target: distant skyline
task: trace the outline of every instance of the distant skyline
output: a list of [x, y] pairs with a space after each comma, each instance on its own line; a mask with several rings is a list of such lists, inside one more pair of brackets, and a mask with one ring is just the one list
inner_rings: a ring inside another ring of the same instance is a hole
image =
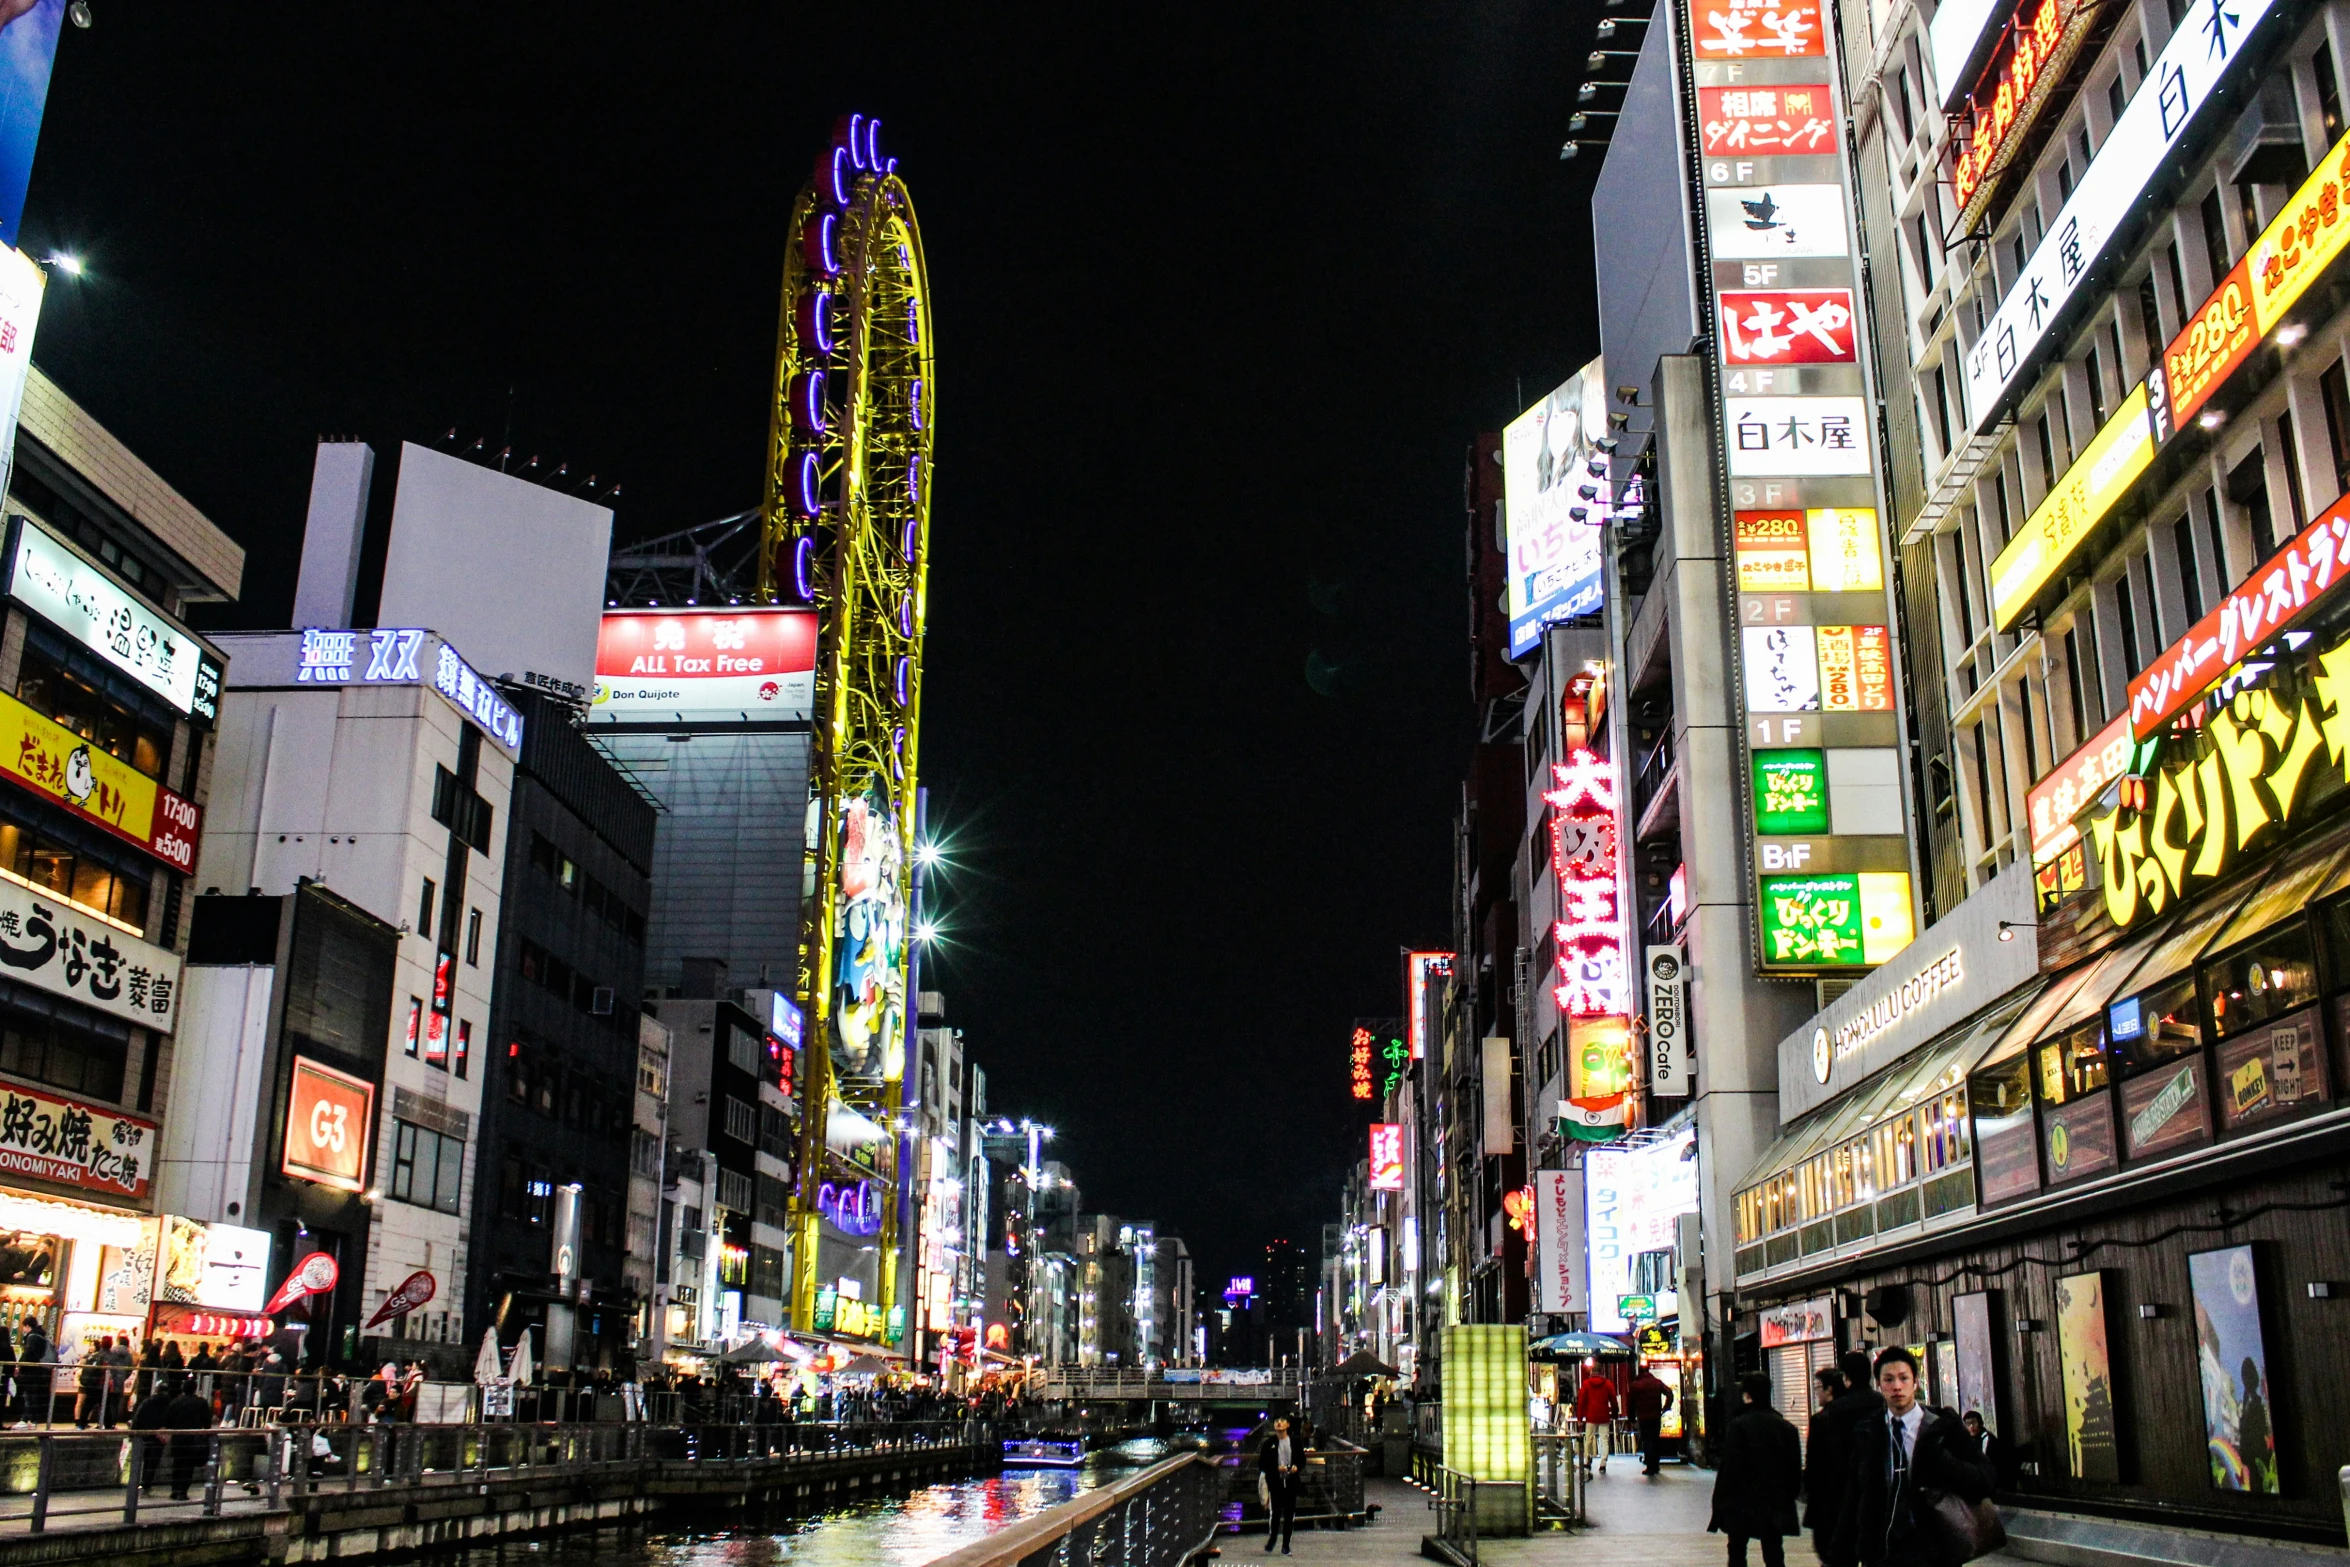
[[949, 862], [935, 883], [946, 940], [924, 969], [989, 1080], [992, 1108], [1049, 1121], [1089, 1208], [1156, 1220], [1187, 1237], [1204, 1286], [1252, 1270], [1275, 1233], [1314, 1249], [1370, 1118], [1346, 1091], [1352, 1019], [1399, 1013], [1402, 948], [1447, 945], [1451, 828], [1469, 744], [1462, 497], [1467, 445], [1566, 378], [1595, 351], [1586, 208], [1590, 168], [1557, 161], [1592, 19], [1523, 3], [1457, 13], [1402, 4], [1195, 8], [1178, 16], [876, 7], [870, 16], [719, 6], [670, 23], [612, 5], [546, 14], [451, 4], [278, 13], [225, 27], [217, 10], [109, 5], [62, 39], [22, 233], [31, 254], [76, 253], [87, 274], [51, 279], [36, 362], [250, 551], [245, 600], [207, 624], [285, 624], [316, 437], [433, 443], [449, 428], [617, 482], [622, 541], [735, 513], [758, 502], [786, 210], [841, 112], [878, 114], [921, 216], [935, 293], [940, 387], [924, 769]]

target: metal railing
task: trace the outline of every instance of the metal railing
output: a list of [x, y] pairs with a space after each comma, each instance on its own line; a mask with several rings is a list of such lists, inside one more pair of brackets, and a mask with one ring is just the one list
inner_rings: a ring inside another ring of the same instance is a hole
[[1295, 1368], [1238, 1371], [1217, 1369], [1175, 1368], [1172, 1375], [1165, 1369], [1051, 1366], [1038, 1368], [1038, 1378], [1045, 1397], [1150, 1398], [1154, 1399], [1295, 1396], [1301, 1386]]
[[[1513, 1504], [1522, 1509], [1523, 1482], [1475, 1480], [1447, 1466], [1436, 1465], [1438, 1484], [1428, 1503], [1437, 1515], [1436, 1538], [1459, 1559], [1474, 1564], [1479, 1558], [1480, 1514], [1494, 1511], [1492, 1502], [1480, 1508], [1479, 1496], [1508, 1492], [1521, 1499]], [[1487, 1529], [1487, 1533], [1498, 1534], [1505, 1531]], [[1523, 1527], [1509, 1532], [1522, 1533]]]
[[1042, 1567], [1048, 1563], [1087, 1563], [1094, 1567], [1177, 1567], [1209, 1549], [1222, 1517], [1222, 1493], [1216, 1466], [1200, 1454], [1185, 1454], [1158, 1464], [1116, 1484], [1089, 1492], [936, 1560], [930, 1567]]
[[1536, 1508], [1544, 1518], [1577, 1525], [1585, 1521], [1586, 1476], [1581, 1457], [1582, 1423], [1570, 1422], [1567, 1430], [1559, 1432], [1537, 1431], [1533, 1434], [1533, 1452]]
[[[1307, 1449], [1301, 1471], [1293, 1518], [1300, 1525], [1330, 1524], [1351, 1525], [1366, 1517], [1364, 1481], [1365, 1450], [1350, 1444], [1318, 1438], [1323, 1444]], [[1260, 1438], [1244, 1442], [1238, 1452], [1220, 1456], [1224, 1476], [1224, 1516], [1241, 1533], [1264, 1528], [1269, 1518], [1258, 1491]]]
[[600, 1473], [635, 1476], [654, 1463], [806, 1462], [883, 1453], [960, 1449], [991, 1458], [999, 1438], [982, 1422], [907, 1422], [861, 1425], [654, 1425], [641, 1422], [581, 1424], [296, 1423], [275, 1426], [120, 1432], [30, 1431], [0, 1435], [0, 1533], [270, 1511], [322, 1495], [479, 1484], [493, 1478], [591, 1478]]

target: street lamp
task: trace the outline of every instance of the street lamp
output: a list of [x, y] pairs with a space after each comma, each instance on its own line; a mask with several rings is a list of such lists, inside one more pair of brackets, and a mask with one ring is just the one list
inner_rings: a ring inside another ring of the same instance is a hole
[[68, 276], [78, 278], [84, 274], [84, 264], [78, 256], [68, 252], [53, 252], [42, 259], [45, 265], [53, 266]]

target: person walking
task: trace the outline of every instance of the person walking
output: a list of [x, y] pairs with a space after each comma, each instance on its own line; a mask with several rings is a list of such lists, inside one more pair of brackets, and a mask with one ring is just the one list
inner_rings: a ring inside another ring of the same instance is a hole
[[1292, 1436], [1288, 1419], [1276, 1419], [1259, 1450], [1258, 1465], [1266, 1487], [1268, 1514], [1267, 1554], [1271, 1553], [1276, 1538], [1280, 1541], [1282, 1554], [1290, 1554], [1298, 1490], [1302, 1481], [1304, 1454], [1303, 1444]]
[[1594, 1365], [1587, 1373], [1577, 1391], [1574, 1402], [1574, 1415], [1582, 1426], [1580, 1438], [1580, 1465], [1585, 1474], [1592, 1474], [1595, 1462], [1598, 1472], [1604, 1474], [1610, 1451], [1610, 1433], [1619, 1409], [1619, 1398], [1615, 1384]]
[[21, 1404], [20, 1415], [22, 1424], [47, 1424], [51, 1418], [50, 1406], [56, 1357], [46, 1332], [41, 1323], [36, 1319], [27, 1322], [19, 1347], [18, 1391]]
[[1866, 1351], [1850, 1350], [1841, 1355], [1835, 1370], [1841, 1390], [1813, 1414], [1809, 1423], [1806, 1458], [1806, 1524], [1813, 1533], [1815, 1549], [1826, 1562], [1849, 1468], [1855, 1426], [1862, 1420], [1882, 1413], [1885, 1403], [1874, 1387]]
[[1653, 1477], [1660, 1473], [1662, 1440], [1661, 1427], [1663, 1414], [1673, 1406], [1674, 1394], [1666, 1384], [1644, 1365], [1627, 1390], [1624, 1400], [1627, 1412], [1637, 1425], [1644, 1475]]
[[207, 1434], [214, 1421], [210, 1402], [195, 1389], [192, 1378], [170, 1373], [165, 1380], [173, 1390], [162, 1412], [161, 1426], [175, 1433], [170, 1439], [171, 1497], [177, 1501], [188, 1501], [191, 1483], [209, 1455], [211, 1442]]
[[1854, 1425], [1852, 1447], [1830, 1547], [1821, 1556], [1832, 1567], [1939, 1567], [1951, 1554], [1943, 1541], [1932, 1536], [1920, 1493], [1929, 1489], [1949, 1493], [1972, 1505], [1990, 1496], [1994, 1482], [1993, 1469], [1957, 1415], [1921, 1403], [1916, 1356], [1902, 1346], [1881, 1350], [1874, 1364], [1876, 1388], [1883, 1401], [1883, 1413], [1860, 1418]]
[[1743, 1406], [1722, 1432], [1709, 1532], [1722, 1532], [1728, 1539], [1728, 1567], [1747, 1567], [1748, 1540], [1759, 1540], [1763, 1567], [1785, 1567], [1782, 1538], [1798, 1532], [1796, 1497], [1804, 1482], [1804, 1454], [1796, 1429], [1770, 1405], [1771, 1383], [1768, 1374], [1752, 1371], [1738, 1380]]
[[86, 1429], [102, 1421], [108, 1374], [107, 1357], [112, 1347], [112, 1336], [102, 1336], [93, 1344], [87, 1344], [80, 1350], [75, 1375], [76, 1394], [75, 1421], [77, 1428]]

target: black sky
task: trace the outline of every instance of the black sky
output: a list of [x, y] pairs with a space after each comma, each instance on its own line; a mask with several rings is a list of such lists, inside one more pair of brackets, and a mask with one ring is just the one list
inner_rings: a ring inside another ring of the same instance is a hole
[[1264, 3], [1170, 7], [402, 4], [242, 7], [94, 0], [96, 27], [64, 36], [23, 232], [27, 249], [79, 251], [89, 276], [53, 282], [35, 354], [46, 370], [252, 552], [237, 624], [285, 624], [314, 437], [329, 432], [429, 441], [451, 426], [622, 481], [622, 538], [694, 524], [756, 503], [786, 209], [840, 112], [876, 113], [914, 195], [930, 259], [941, 375], [924, 771], [957, 865], [939, 892], [952, 943], [930, 976], [989, 1076], [994, 1109], [1052, 1119], [1090, 1206], [1179, 1226], [1216, 1280], [1277, 1232], [1314, 1243], [1365, 1119], [1345, 1095], [1350, 1020], [1398, 1012], [1398, 946], [1445, 939], [1450, 825], [1468, 738], [1461, 494], [1464, 444], [1586, 359], [1594, 346], [1583, 179], [1557, 161], [1594, 14], [1584, 4]]

